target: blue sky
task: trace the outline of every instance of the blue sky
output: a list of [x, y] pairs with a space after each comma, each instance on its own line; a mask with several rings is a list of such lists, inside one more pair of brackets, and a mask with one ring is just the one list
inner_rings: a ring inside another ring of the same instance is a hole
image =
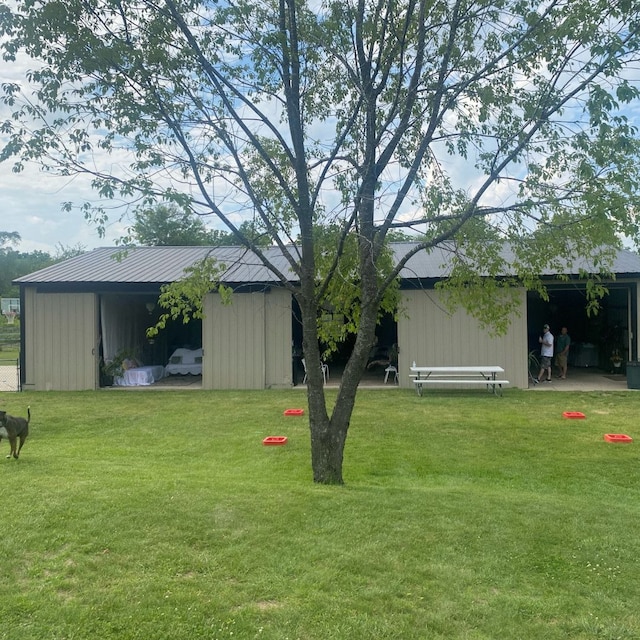
[[[79, 211], [67, 213], [61, 211], [62, 203], [66, 201], [81, 202], [93, 196], [88, 179], [73, 179], [50, 176], [40, 170], [37, 165], [26, 167], [22, 173], [13, 173], [11, 162], [0, 163], [0, 199], [2, 206], [0, 230], [19, 233], [23, 240], [16, 249], [26, 252], [38, 250], [55, 253], [58, 245], [70, 246], [83, 245], [88, 249], [113, 244], [114, 240], [122, 235], [124, 225], [115, 224], [110, 227], [106, 238], [100, 238], [95, 227], [87, 223]], [[34, 65], [27, 59], [8, 64], [0, 59], [0, 84], [9, 81], [23, 83], [26, 71]], [[11, 110], [0, 102], [0, 121], [7, 119]]]
[[[95, 225], [86, 221], [78, 209], [68, 212], [62, 211], [62, 203], [70, 201], [79, 205], [88, 200], [97, 200], [96, 194], [91, 190], [89, 177], [56, 177], [42, 172], [37, 165], [27, 166], [22, 173], [13, 173], [11, 162], [0, 164], [0, 190], [2, 206], [0, 230], [19, 233], [22, 239], [17, 249], [27, 252], [37, 250], [55, 253], [58, 246], [73, 247], [80, 245], [88, 249], [103, 246], [110, 246], [126, 233], [127, 221], [119, 221], [122, 210], [114, 211], [105, 237], [100, 237]], [[9, 82], [24, 83], [26, 71], [35, 65], [32, 61], [23, 58], [9, 64], [0, 60], [0, 83]], [[469, 165], [452, 161], [455, 166], [447, 168], [469, 185]], [[0, 103], [0, 122], [10, 117], [10, 109]], [[640, 113], [636, 105], [633, 118], [640, 124]], [[501, 193], [497, 190], [492, 197], [499, 198]], [[0, 147], [3, 141], [0, 134]]]

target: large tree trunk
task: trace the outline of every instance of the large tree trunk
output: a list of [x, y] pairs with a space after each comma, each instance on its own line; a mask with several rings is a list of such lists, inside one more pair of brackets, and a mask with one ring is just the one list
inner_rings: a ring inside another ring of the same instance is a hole
[[348, 424], [342, 425], [340, 429], [336, 429], [333, 421], [318, 425], [311, 414], [310, 419], [311, 449], [311, 457], [314, 482], [324, 484], [343, 484], [343, 474], [342, 476], [344, 448], [347, 434]]
[[308, 394], [311, 443], [311, 458], [314, 482], [325, 484], [343, 484], [343, 465], [344, 449], [356, 398], [357, 390], [365, 368], [368, 354], [374, 338], [376, 314], [373, 314], [372, 329], [367, 326], [361, 328], [356, 339], [356, 344], [345, 368], [337, 398], [330, 417], [327, 412], [322, 376], [320, 372], [318, 359], [318, 381], [313, 381], [309, 376]]
[[314, 482], [325, 484], [343, 484], [343, 465], [344, 449], [357, 394], [358, 387], [365, 369], [369, 352], [374, 341], [378, 309], [375, 285], [370, 289], [368, 294], [363, 291], [363, 298], [367, 299], [362, 305], [359, 325], [353, 350], [346, 365], [336, 401], [330, 416], [327, 410], [323, 376], [320, 367], [321, 363], [317, 332], [317, 306], [313, 304], [306, 307], [301, 305], [303, 328], [303, 346], [307, 369], [309, 414], [311, 442], [311, 459]]

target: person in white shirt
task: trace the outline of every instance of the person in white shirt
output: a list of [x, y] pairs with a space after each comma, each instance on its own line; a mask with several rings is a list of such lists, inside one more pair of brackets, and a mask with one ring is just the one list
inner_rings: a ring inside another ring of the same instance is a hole
[[552, 382], [552, 361], [554, 353], [554, 336], [551, 334], [549, 325], [545, 324], [543, 327], [543, 335], [539, 337], [539, 342], [541, 345], [541, 367], [536, 383], [541, 382], [543, 378], [545, 371], [547, 372], [546, 382]]

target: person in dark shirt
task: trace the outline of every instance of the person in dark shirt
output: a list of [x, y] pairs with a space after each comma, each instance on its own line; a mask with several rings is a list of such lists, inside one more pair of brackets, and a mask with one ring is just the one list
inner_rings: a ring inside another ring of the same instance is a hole
[[563, 326], [557, 340], [556, 359], [556, 365], [558, 366], [561, 379], [566, 379], [568, 355], [571, 342], [567, 327]]

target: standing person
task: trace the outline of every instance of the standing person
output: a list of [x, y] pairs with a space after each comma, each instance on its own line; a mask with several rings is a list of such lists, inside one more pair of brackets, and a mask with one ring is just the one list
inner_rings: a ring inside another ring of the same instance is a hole
[[559, 369], [561, 379], [566, 379], [567, 371], [568, 354], [571, 342], [567, 327], [563, 326], [561, 329], [561, 333], [557, 340], [556, 363]]
[[552, 382], [552, 362], [554, 351], [554, 337], [550, 331], [549, 325], [546, 323], [543, 327], [543, 335], [539, 337], [539, 342], [541, 345], [541, 368], [537, 379], [537, 383], [541, 382], [545, 371], [547, 372], [546, 382]]

